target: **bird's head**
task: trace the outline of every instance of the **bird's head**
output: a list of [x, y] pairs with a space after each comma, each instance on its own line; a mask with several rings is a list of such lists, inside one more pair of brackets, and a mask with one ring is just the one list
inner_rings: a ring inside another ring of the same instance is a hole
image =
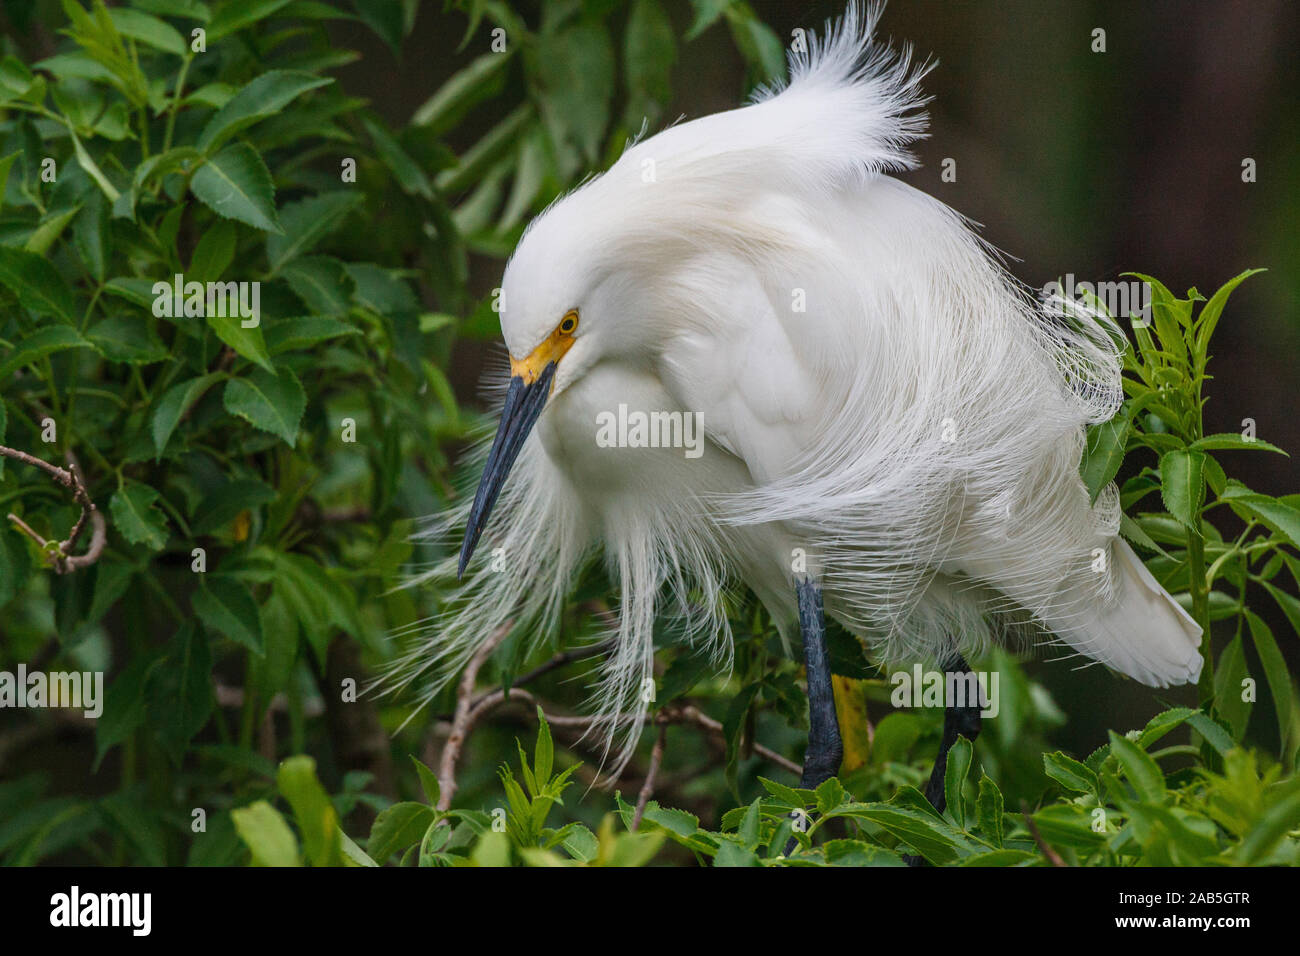
[[500, 320], [510, 359], [510, 380], [500, 422], [472, 505], [459, 560], [459, 572], [462, 576], [509, 472], [544, 408], [606, 356], [623, 354], [637, 347], [639, 320], [639, 310], [621, 270], [611, 266], [612, 258], [599, 240], [597, 198], [584, 189], [555, 204], [529, 227], [507, 266], [498, 300]]

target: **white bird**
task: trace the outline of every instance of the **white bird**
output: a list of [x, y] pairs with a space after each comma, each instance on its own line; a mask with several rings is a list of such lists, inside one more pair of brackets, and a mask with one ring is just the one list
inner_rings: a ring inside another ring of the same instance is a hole
[[[930, 68], [871, 40], [881, 7], [855, 4], [804, 52], [791, 52], [789, 83], [759, 92], [748, 106], [671, 127], [630, 146], [612, 167], [557, 201], [531, 223], [504, 271], [501, 323], [512, 366], [508, 394], [476, 498], [456, 513], [467, 526], [457, 569], [464, 579], [442, 616], [397, 664], [391, 679], [436, 693], [485, 639], [512, 620], [548, 634], [583, 568], [602, 553], [620, 592], [617, 628], [593, 699], [609, 740], [622, 730], [624, 759], [641, 726], [657, 614], [682, 614], [694, 643], [710, 647], [721, 669], [730, 662], [731, 637], [720, 599], [728, 586], [748, 585], [782, 628], [800, 627], [808, 675], [811, 731], [802, 784], [812, 787], [836, 772], [840, 756], [823, 625], [823, 607], [887, 666], [927, 660], [960, 672], [995, 639], [1028, 629], [1153, 687], [1197, 680], [1200, 630], [1118, 536], [1119, 503], [1113, 484], [1092, 504], [1078, 473], [1086, 425], [1111, 418], [1121, 403], [1119, 330], [1086, 310], [1045, 308], [1011, 278], [958, 212], [887, 174], [916, 165], [907, 148], [927, 127], [920, 81]], [[932, 800], [941, 801], [943, 756], [957, 733], [979, 732], [975, 711], [950, 707]], [[633, 422], [637, 411], [682, 432], [628, 429], [622, 446], [609, 447], [611, 415]], [[501, 570], [472, 560], [481, 534]], [[694, 422], [703, 424], [698, 456], [683, 446]]]

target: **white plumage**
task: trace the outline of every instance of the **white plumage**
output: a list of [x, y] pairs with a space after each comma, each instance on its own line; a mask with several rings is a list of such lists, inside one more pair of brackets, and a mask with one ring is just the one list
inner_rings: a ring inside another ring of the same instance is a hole
[[[630, 146], [612, 168], [558, 201], [534, 221], [505, 270], [502, 330], [514, 362], [534, 354], [569, 310], [579, 310], [581, 324], [555, 370], [551, 394], [502, 491], [478, 557], [444, 612], [398, 662], [390, 681], [434, 694], [484, 640], [509, 621], [530, 622], [539, 637], [547, 632], [586, 562], [602, 554], [621, 588], [618, 630], [593, 701], [608, 731], [639, 732], [642, 682], [651, 675], [655, 615], [675, 610], [725, 668], [732, 644], [719, 597], [729, 585], [750, 585], [783, 628], [796, 619], [794, 577], [802, 559], [823, 587], [826, 610], [888, 664], [980, 653], [991, 639], [1016, 631], [1037, 631], [1153, 687], [1196, 680], [1200, 631], [1118, 537], [1119, 499], [1112, 485], [1092, 507], [1078, 473], [1086, 425], [1111, 418], [1121, 401], [1118, 333], [1102, 316], [1045, 309], [1015, 283], [957, 212], [886, 174], [914, 164], [907, 148], [926, 128], [919, 82], [928, 69], [870, 39], [880, 9], [854, 6], [807, 54], [791, 54], [791, 81], [743, 108], [678, 125]], [[607, 448], [596, 443], [598, 416], [624, 404], [631, 410], [701, 413], [707, 441], [699, 459], [674, 448]], [[488, 570], [494, 552], [504, 570]]]

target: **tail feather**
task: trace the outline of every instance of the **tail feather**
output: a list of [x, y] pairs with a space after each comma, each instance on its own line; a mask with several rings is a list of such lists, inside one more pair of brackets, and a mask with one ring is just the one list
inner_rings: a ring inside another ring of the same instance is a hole
[[1087, 615], [1074, 618], [1068, 625], [1056, 630], [1065, 641], [1081, 652], [1149, 686], [1160, 687], [1197, 682], [1203, 662], [1199, 649], [1203, 629], [1158, 582], [1126, 542], [1117, 538], [1112, 548], [1114, 580], [1117, 600], [1104, 606], [1095, 603]]

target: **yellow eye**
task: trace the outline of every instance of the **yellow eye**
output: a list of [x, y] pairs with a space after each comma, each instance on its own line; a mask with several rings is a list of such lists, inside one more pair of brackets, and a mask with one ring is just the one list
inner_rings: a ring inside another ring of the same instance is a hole
[[558, 327], [559, 331], [564, 334], [572, 334], [577, 328], [579, 319], [577, 310], [570, 310], [564, 317]]

